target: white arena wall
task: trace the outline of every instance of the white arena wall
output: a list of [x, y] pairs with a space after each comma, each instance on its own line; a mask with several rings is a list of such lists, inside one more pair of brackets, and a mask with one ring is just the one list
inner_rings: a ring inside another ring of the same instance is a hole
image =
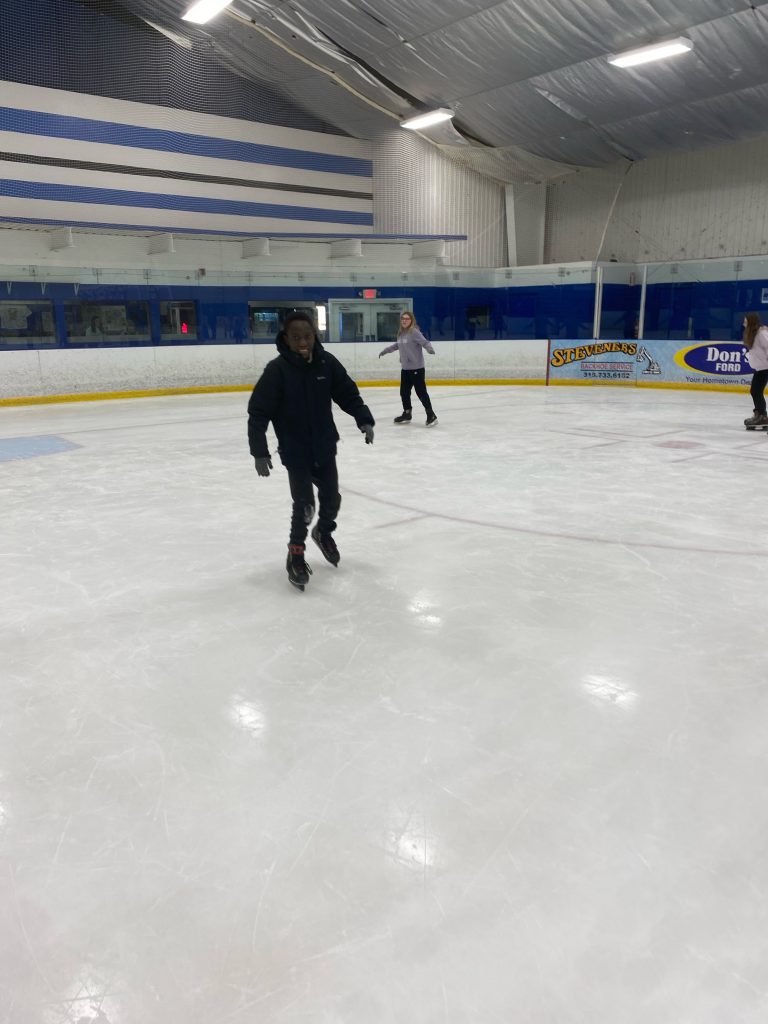
[[[253, 387], [266, 363], [277, 355], [274, 344], [146, 347], [123, 349], [30, 350], [0, 353], [0, 404], [62, 397], [115, 396], [204, 388], [216, 389]], [[436, 383], [451, 383], [478, 380], [490, 382], [545, 383], [548, 340], [540, 340], [454, 341], [434, 342], [436, 356], [427, 356], [429, 380]], [[332, 344], [326, 348], [339, 357], [352, 377], [361, 383], [391, 383], [399, 379], [399, 362], [395, 353], [379, 360], [380, 343]]]

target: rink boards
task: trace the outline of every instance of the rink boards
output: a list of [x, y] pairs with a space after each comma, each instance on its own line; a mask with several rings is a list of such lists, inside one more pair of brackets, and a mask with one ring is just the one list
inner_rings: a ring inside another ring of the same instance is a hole
[[[668, 387], [684, 389], [741, 390], [750, 386], [751, 374], [742, 343], [730, 342], [659, 340], [649, 341], [516, 339], [504, 340], [434, 342], [435, 356], [426, 355], [428, 381], [435, 384], [515, 384]], [[207, 390], [246, 389], [252, 387], [267, 362], [275, 356], [274, 346], [262, 344], [163, 347], [9, 351], [0, 353], [0, 404], [57, 400], [131, 396]], [[363, 385], [391, 385], [399, 382], [399, 367], [396, 354], [379, 359], [380, 346], [374, 343], [349, 343], [325, 346], [341, 359], [351, 376]]]

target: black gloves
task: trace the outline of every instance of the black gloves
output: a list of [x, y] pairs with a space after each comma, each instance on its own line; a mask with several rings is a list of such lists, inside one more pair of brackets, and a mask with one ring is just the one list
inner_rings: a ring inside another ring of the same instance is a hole
[[374, 430], [372, 425], [367, 424], [359, 427], [361, 431], [365, 436], [365, 444], [373, 444], [374, 438]]
[[272, 468], [271, 458], [268, 456], [266, 457], [254, 457], [255, 466], [259, 476], [268, 477]]

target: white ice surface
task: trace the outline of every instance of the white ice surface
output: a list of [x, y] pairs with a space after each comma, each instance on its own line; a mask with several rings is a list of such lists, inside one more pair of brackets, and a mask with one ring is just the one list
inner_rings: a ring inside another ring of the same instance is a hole
[[363, 391], [379, 422], [373, 448], [341, 412], [339, 570], [308, 551], [314, 574], [304, 595], [289, 586], [284, 567], [290, 501], [284, 469], [259, 479], [246, 450], [245, 393], [0, 410], [0, 438], [53, 434], [82, 446], [69, 452], [0, 464], [2, 582], [0, 608], [0, 1022], [12, 1024], [748, 1024], [768, 1020], [768, 680], [766, 676], [768, 436], [743, 431], [749, 396], [607, 389], [433, 388], [439, 427], [392, 425], [399, 403], [394, 388]]

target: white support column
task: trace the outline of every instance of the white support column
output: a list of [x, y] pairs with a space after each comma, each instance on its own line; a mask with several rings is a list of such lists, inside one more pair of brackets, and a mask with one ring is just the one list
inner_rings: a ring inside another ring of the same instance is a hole
[[509, 266], [524, 266], [541, 265], [544, 261], [544, 249], [546, 218], [546, 183], [506, 185], [505, 192], [508, 254]]

